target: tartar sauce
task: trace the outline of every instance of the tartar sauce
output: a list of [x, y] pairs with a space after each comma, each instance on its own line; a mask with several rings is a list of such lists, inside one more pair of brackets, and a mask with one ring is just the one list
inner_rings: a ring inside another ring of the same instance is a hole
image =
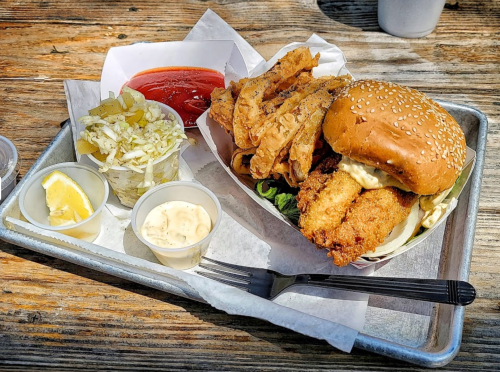
[[171, 201], [162, 204], [156, 207], [149, 212], [141, 229], [141, 233], [144, 239], [155, 245], [165, 248], [182, 248], [198, 242], [207, 236], [211, 230], [211, 221], [210, 217], [205, 209], [199, 205], [181, 201]]
[[[348, 157], [343, 156], [338, 165], [339, 169], [348, 173], [365, 189], [375, 189], [389, 186], [393, 186], [405, 191], [410, 191], [407, 187], [393, 177], [381, 170], [356, 161]], [[425, 196], [420, 196], [420, 207], [425, 213], [421, 222], [423, 227], [430, 228], [434, 226], [439, 219], [443, 216], [447, 209], [449, 202], [443, 201], [450, 192], [452, 188], [435, 195]]]
[[381, 170], [356, 161], [348, 157], [343, 156], [338, 165], [339, 169], [348, 173], [365, 189], [376, 189], [389, 186], [393, 186], [405, 191], [410, 191], [407, 187], [393, 177]]
[[446, 211], [448, 207], [449, 202], [445, 202], [444, 200], [448, 195], [451, 192], [452, 188], [450, 188], [438, 194], [426, 196], [421, 196], [419, 200], [420, 204], [420, 208], [426, 212], [422, 220], [422, 226], [426, 228], [432, 228], [436, 223]]

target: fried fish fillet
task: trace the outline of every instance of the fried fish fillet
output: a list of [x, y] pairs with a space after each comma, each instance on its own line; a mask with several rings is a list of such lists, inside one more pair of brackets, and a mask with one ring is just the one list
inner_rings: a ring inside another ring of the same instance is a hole
[[300, 129], [319, 107], [328, 106], [331, 99], [330, 94], [325, 90], [321, 90], [308, 96], [300, 102], [297, 108], [286, 114], [281, 116], [275, 126], [271, 128], [261, 142], [254, 156], [251, 160], [251, 172], [253, 177], [257, 179], [263, 179], [268, 177], [277, 158], [282, 151], [284, 149], [290, 145], [295, 135]]
[[233, 131], [233, 114], [235, 106], [235, 101], [233, 97], [231, 87], [225, 89], [223, 88], [214, 88], [211, 94], [211, 104], [209, 114], [210, 117], [216, 121], [225, 128], [227, 132], [232, 133]]
[[312, 242], [320, 246], [324, 246], [326, 242], [326, 237], [336, 228], [341, 224], [351, 203], [357, 198], [362, 188], [349, 174], [343, 171], [337, 171], [330, 174], [326, 174], [313, 171], [301, 186], [301, 190], [298, 195], [298, 207], [301, 212], [299, 222], [302, 234]]
[[405, 192], [393, 187], [386, 187], [381, 189], [365, 190], [350, 207], [343, 222], [336, 228], [325, 233], [322, 241], [316, 241], [320, 246], [327, 247], [330, 251], [328, 255], [333, 257], [335, 266], [344, 266], [356, 260], [363, 254], [369, 251], [374, 251], [376, 247], [380, 245], [393, 229], [398, 224], [409, 216], [412, 206], [419, 199], [415, 193]]
[[236, 102], [233, 117], [233, 129], [235, 142], [238, 147], [244, 149], [255, 147], [252, 143], [249, 136], [249, 130], [257, 123], [263, 120], [263, 113], [260, 108], [265, 92], [271, 84], [268, 79], [251, 79], [245, 84], [240, 93]]

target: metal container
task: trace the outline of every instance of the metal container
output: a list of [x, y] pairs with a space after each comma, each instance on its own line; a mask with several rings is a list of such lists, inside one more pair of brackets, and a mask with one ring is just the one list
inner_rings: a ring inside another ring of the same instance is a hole
[[[364, 329], [357, 337], [355, 347], [422, 366], [429, 367], [440, 367], [450, 362], [458, 352], [461, 341], [465, 308], [457, 306], [429, 304], [375, 296], [370, 296]], [[487, 117], [476, 109], [467, 106], [445, 102], [439, 102], [447, 111], [451, 113], [463, 128], [468, 146], [476, 151], [476, 164], [472, 175], [461, 195], [457, 206], [445, 225], [433, 234], [432, 243], [418, 248], [436, 250], [440, 253], [438, 262], [433, 262], [425, 273], [419, 272], [420, 277], [468, 280], [478, 208], [487, 134]], [[65, 161], [75, 161], [72, 139], [71, 127], [68, 122], [52, 142], [0, 208], [0, 238], [11, 243], [45, 254], [174, 294], [199, 301], [203, 301], [199, 295], [187, 286], [184, 282], [124, 263], [78, 251], [70, 250], [58, 244], [53, 244], [8, 229], [5, 223], [6, 216], [19, 216], [18, 198], [24, 183], [39, 170], [55, 163]], [[387, 276], [412, 276], [411, 268], [417, 266], [411, 260], [414, 249], [394, 259], [405, 265], [395, 265], [400, 272], [388, 269], [391, 265], [379, 264], [374, 275]]]

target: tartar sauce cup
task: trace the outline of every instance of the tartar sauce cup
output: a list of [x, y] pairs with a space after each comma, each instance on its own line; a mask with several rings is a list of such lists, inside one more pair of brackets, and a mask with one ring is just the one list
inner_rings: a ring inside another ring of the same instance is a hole
[[[140, 241], [150, 248], [157, 258], [164, 265], [176, 269], [183, 270], [191, 268], [195, 266], [201, 261], [201, 257], [205, 255], [209, 246], [210, 242], [220, 223], [222, 215], [222, 211], [221, 206], [215, 194], [205, 187], [198, 183], [182, 181], [174, 181], [157, 186], [145, 193], [137, 202], [133, 209], [131, 219], [131, 224], [134, 232]], [[141, 229], [150, 211], [161, 204], [173, 201], [180, 201], [199, 205], [205, 209], [209, 216], [211, 221], [211, 230], [205, 238], [198, 242], [188, 246], [180, 248], [166, 248], [160, 247], [148, 241], [142, 236]]]
[[[19, 205], [22, 215], [32, 224], [40, 228], [51, 231], [74, 237], [82, 240], [91, 242], [95, 240], [101, 231], [102, 211], [107, 201], [109, 193], [109, 187], [105, 178], [96, 170], [90, 166], [73, 162], [66, 162], [53, 165], [43, 169], [32, 176], [26, 184], [22, 187], [19, 198]], [[63, 226], [51, 226], [49, 222], [49, 209], [46, 204], [46, 192], [42, 185], [43, 179], [55, 170], [57, 170], [65, 174], [75, 181], [83, 190], [88, 197], [95, 212], [87, 218], [75, 224]]]
[[[132, 208], [140, 197], [137, 186], [144, 180], [144, 173], [139, 173], [123, 166], [112, 166], [103, 174], [108, 181], [113, 191], [117, 196], [121, 204], [127, 207]], [[179, 155], [180, 151], [176, 150], [175, 152], [167, 154], [157, 159], [153, 163], [153, 168], [154, 182], [158, 184], [171, 181], [175, 181], [179, 179], [178, 173], [179, 169]], [[168, 115], [169, 113], [173, 114], [176, 120], [179, 124], [184, 132], [184, 124], [182, 119], [178, 113], [171, 107], [160, 102], [155, 101], [159, 106], [163, 114]], [[88, 158], [101, 168], [104, 164], [89, 153]], [[146, 164], [138, 166], [139, 169], [146, 169]]]
[[14, 144], [8, 139], [6, 137], [0, 136], [0, 181], [1, 185], [0, 190], [0, 203], [5, 200], [10, 193], [14, 188], [16, 184], [16, 180], [20, 167], [20, 163], [17, 150]]

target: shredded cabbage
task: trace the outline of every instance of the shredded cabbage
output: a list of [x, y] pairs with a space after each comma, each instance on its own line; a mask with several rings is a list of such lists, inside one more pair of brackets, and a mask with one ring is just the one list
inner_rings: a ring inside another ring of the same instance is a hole
[[[155, 160], [179, 150], [182, 142], [187, 138], [172, 112], [165, 116], [156, 102], [146, 101], [142, 93], [124, 86], [123, 91], [132, 95], [134, 102], [130, 108], [123, 104], [119, 103], [124, 110], [120, 113], [106, 116], [92, 115], [84, 116], [78, 120], [86, 126], [85, 130], [80, 133], [82, 139], [99, 148], [99, 153], [107, 156], [98, 170], [104, 173], [114, 166], [122, 166], [139, 173], [144, 173], [144, 180], [137, 186], [142, 193], [155, 185], [153, 178], [153, 164]], [[117, 99], [123, 102], [121, 96]]]

